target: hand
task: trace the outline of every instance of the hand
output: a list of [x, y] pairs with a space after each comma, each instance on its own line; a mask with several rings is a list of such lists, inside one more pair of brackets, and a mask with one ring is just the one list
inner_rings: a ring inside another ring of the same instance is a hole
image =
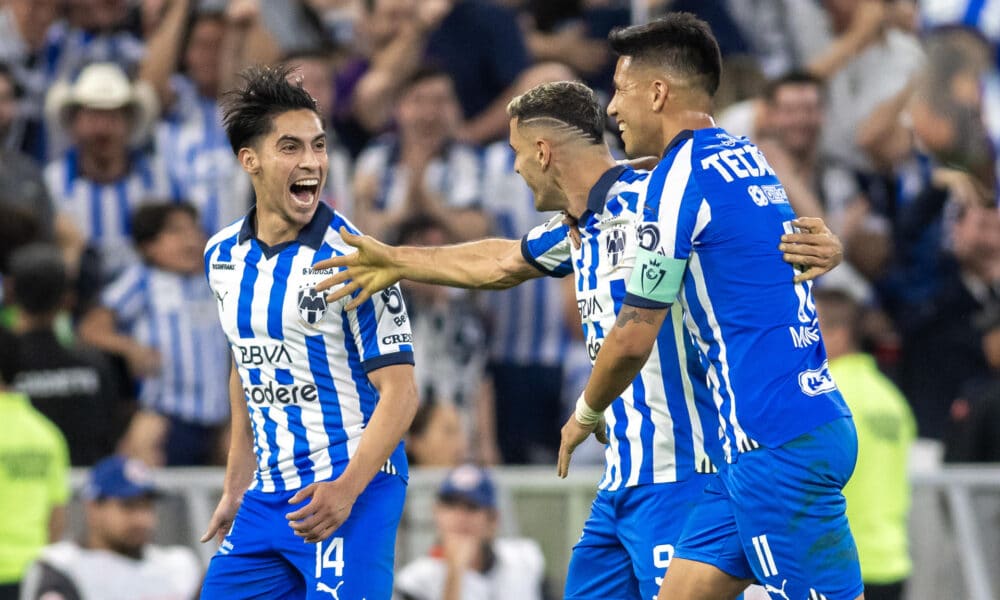
[[569, 229], [569, 235], [572, 244], [575, 249], [579, 250], [582, 243], [581, 235], [579, 231], [577, 219], [574, 218], [568, 214], [564, 213], [563, 222]]
[[300, 490], [289, 500], [289, 504], [298, 504], [309, 498], [310, 500], [306, 505], [285, 515], [296, 536], [302, 537], [306, 543], [315, 543], [325, 540], [347, 520], [359, 493], [349, 488], [347, 484], [339, 480], [314, 483]]
[[201, 543], [209, 542], [214, 536], [220, 544], [221, 544], [232, 527], [234, 520], [242, 501], [242, 496], [235, 496], [227, 494], [223, 494], [211, 518], [207, 529], [200, 539]]
[[161, 363], [161, 359], [159, 353], [154, 349], [137, 343], [130, 346], [124, 355], [127, 366], [131, 374], [138, 379], [155, 375], [160, 371]]
[[444, 558], [449, 566], [458, 570], [463, 571], [469, 568], [473, 562], [482, 543], [480, 539], [472, 535], [456, 533], [444, 533], [442, 537], [441, 545]]
[[225, 11], [225, 18], [230, 25], [241, 28], [247, 28], [254, 24], [260, 16], [260, 0], [230, 0]]
[[343, 240], [352, 247], [357, 248], [357, 252], [331, 258], [312, 265], [315, 270], [334, 268], [343, 269], [338, 273], [325, 279], [316, 286], [316, 291], [323, 292], [335, 286], [350, 281], [326, 297], [327, 301], [332, 303], [357, 292], [356, 297], [346, 306], [347, 310], [354, 310], [374, 294], [394, 284], [403, 278], [403, 273], [391, 256], [392, 247], [382, 243], [369, 236], [359, 236], [352, 234], [342, 227], [340, 233]]
[[859, 50], [876, 40], [890, 16], [889, 8], [883, 0], [862, 0], [856, 7], [848, 29], [845, 35], [851, 36]]
[[838, 265], [843, 260], [843, 247], [838, 237], [829, 230], [822, 219], [813, 217], [801, 217], [790, 222], [802, 232], [782, 235], [779, 249], [784, 253], [783, 258], [787, 263], [809, 268], [794, 277], [794, 282], [799, 283], [814, 279], [828, 272]]
[[453, 7], [453, 0], [422, 0], [417, 3], [416, 16], [416, 22], [424, 32], [429, 32], [437, 28], [440, 23], [451, 11]]
[[561, 431], [561, 441], [558, 456], [557, 474], [561, 478], [565, 478], [568, 473], [572, 453], [592, 432], [600, 443], [607, 444], [608, 440], [606, 433], [606, 420], [602, 417], [591, 429], [583, 425], [576, 419], [575, 414], [571, 414]]

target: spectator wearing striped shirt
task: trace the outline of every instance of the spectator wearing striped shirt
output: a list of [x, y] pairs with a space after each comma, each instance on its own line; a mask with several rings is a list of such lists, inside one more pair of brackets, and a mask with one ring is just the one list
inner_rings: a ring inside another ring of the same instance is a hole
[[59, 83], [50, 90], [46, 103], [46, 111], [51, 117], [51, 123], [67, 129], [74, 145], [45, 168], [44, 175], [60, 224], [78, 231], [87, 244], [96, 249], [101, 263], [101, 278], [105, 281], [116, 276], [137, 259], [129, 240], [132, 216], [139, 206], [150, 199], [173, 197], [163, 170], [156, 156], [138, 150], [157, 111], [157, 101], [146, 84], [130, 82], [122, 70], [111, 63], [97, 63], [87, 67], [73, 84]]
[[225, 338], [214, 317], [215, 298], [201, 277], [204, 237], [198, 226], [197, 212], [190, 204], [148, 204], [136, 212], [132, 234], [146, 262], [132, 266], [105, 289], [99, 305], [85, 315], [78, 329], [82, 340], [102, 350], [122, 357], [139, 383], [139, 412], [134, 416], [123, 441], [124, 450], [153, 464], [183, 465], [206, 464], [216, 456], [216, 442], [228, 416], [226, 377], [229, 361]]
[[463, 239], [474, 239], [485, 234], [485, 222], [478, 208], [481, 200], [479, 152], [475, 147], [457, 142], [454, 137], [462, 116], [451, 79], [444, 71], [426, 67], [413, 74], [404, 85], [395, 112], [398, 132], [384, 136], [367, 147], [358, 158], [355, 175], [355, 217], [360, 227], [380, 237], [394, 231], [401, 221], [414, 214], [428, 213], [443, 221], [453, 233]]

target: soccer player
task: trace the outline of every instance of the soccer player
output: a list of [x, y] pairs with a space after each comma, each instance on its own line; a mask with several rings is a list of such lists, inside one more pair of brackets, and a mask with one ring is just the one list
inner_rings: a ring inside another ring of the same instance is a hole
[[223, 495], [201, 541], [225, 537], [206, 574], [201, 598], [361, 598], [385, 600], [391, 596], [395, 534], [404, 502], [407, 467], [401, 439], [413, 417], [417, 402], [408, 317], [396, 286], [348, 311], [342, 303], [329, 303], [312, 288], [325, 274], [313, 268], [313, 262], [349, 251], [337, 230], [355, 231], [345, 219], [318, 201], [327, 173], [326, 135], [313, 99], [299, 85], [288, 82], [289, 68], [252, 68], [243, 73], [244, 87], [226, 95], [224, 123], [232, 148], [252, 181], [258, 203], [247, 215], [210, 239], [205, 254], [205, 268], [235, 360], [230, 379], [232, 435]]
[[[571, 243], [571, 230], [559, 215], [532, 230], [521, 241], [492, 239], [454, 246], [393, 248], [343, 232], [348, 243], [359, 247], [358, 253], [317, 264], [314, 268], [350, 267], [317, 287], [321, 291], [353, 278], [329, 297], [336, 300], [361, 289], [354, 303], [402, 278], [450, 286], [503, 289], [535, 277], [573, 275], [586, 340], [592, 361], [615, 322], [643, 233], [637, 227], [650, 174], [616, 164], [602, 138], [604, 115], [592, 92], [581, 83], [559, 82], [536, 87], [509, 103], [510, 142], [515, 154], [515, 167], [532, 189], [538, 211], [564, 211], [579, 223], [580, 245]], [[683, 524], [714, 470], [712, 455], [721, 456], [721, 448], [712, 449], [719, 418], [711, 411], [696, 411], [694, 397], [707, 392], [703, 377], [690, 377], [687, 369], [698, 370], [697, 351], [691, 346], [678, 314], [658, 331], [658, 351], [638, 359], [632, 382], [603, 414], [608, 430], [598, 424], [601, 414], [588, 411], [586, 431], [609, 437], [606, 470], [581, 539], [573, 551], [565, 592], [565, 598], [650, 598], [655, 594]]]
[[[685, 322], [707, 363], [709, 382], [722, 431], [725, 460], [686, 523], [658, 597], [662, 600], [732, 599], [754, 578], [763, 584], [774, 599], [847, 600], [864, 597], [857, 552], [847, 521], [842, 490], [853, 470], [857, 451], [856, 433], [849, 411], [830, 374], [809, 283], [788, 284], [794, 270], [782, 260], [773, 238], [793, 230], [795, 217], [781, 184], [756, 145], [716, 128], [710, 112], [722, 69], [718, 45], [707, 24], [687, 13], [675, 13], [650, 23], [612, 33], [611, 46], [619, 55], [608, 113], [616, 118], [629, 156], [662, 152], [662, 160], [650, 175], [641, 227], [643, 234], [616, 324], [605, 339], [584, 394], [585, 410], [599, 414], [630, 386], [643, 358], [656, 348], [662, 323], [678, 315], [669, 309], [676, 301], [683, 309]], [[564, 428], [564, 456], [590, 432], [571, 419]]]

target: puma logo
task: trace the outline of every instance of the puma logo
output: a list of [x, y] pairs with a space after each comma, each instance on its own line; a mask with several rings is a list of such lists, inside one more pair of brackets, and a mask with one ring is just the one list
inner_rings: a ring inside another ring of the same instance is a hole
[[787, 583], [787, 579], [783, 580], [781, 588], [779, 589], [769, 584], [765, 584], [765, 591], [769, 594], [774, 594], [778, 595], [786, 600], [790, 600], [785, 591], [785, 587]]
[[335, 588], [331, 588], [323, 582], [317, 582], [316, 591], [319, 591], [328, 593], [336, 600], [340, 600], [338, 593], [339, 588], [343, 585], [344, 581], [340, 581]]
[[217, 291], [213, 291], [220, 304], [220, 307], [224, 307], [224, 301], [229, 292], [228, 289], [225, 293], [221, 294]]

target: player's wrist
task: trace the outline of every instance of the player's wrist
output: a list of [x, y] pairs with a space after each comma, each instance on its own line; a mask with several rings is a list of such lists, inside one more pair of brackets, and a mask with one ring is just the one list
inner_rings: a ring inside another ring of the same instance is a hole
[[594, 427], [600, 420], [603, 416], [603, 412], [595, 410], [588, 404], [585, 397], [585, 393], [581, 393], [577, 401], [575, 411], [575, 417], [578, 423], [585, 427]]

